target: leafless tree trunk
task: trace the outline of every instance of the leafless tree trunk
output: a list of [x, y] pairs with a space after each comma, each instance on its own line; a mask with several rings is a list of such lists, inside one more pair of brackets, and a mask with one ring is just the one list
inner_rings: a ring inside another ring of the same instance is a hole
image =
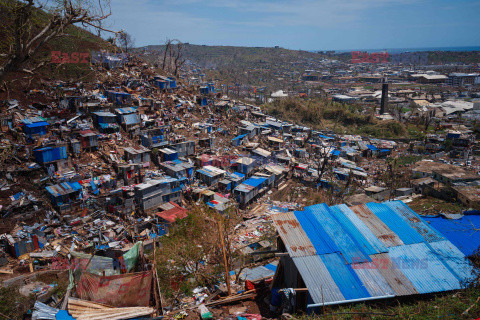
[[[35, 66], [31, 66], [32, 58], [48, 42], [57, 37], [62, 36], [65, 29], [70, 26], [78, 23], [98, 29], [106, 31], [110, 31], [102, 28], [99, 22], [105, 19], [111, 15], [110, 4], [110, 0], [87, 0], [83, 1], [67, 0], [58, 1], [22, 0], [17, 1], [12, 1], [9, 5], [14, 16], [11, 33], [13, 37], [9, 52], [3, 56], [5, 62], [0, 66], [0, 81], [4, 80], [5, 76], [9, 73], [14, 72], [22, 72], [33, 74], [36, 70], [44, 65], [45, 61], [40, 63]], [[43, 10], [49, 12], [48, 20], [37, 31], [33, 21], [34, 15], [36, 10]]]
[[119, 43], [121, 48], [127, 53], [134, 47], [135, 40], [129, 33], [125, 32], [121, 32], [119, 36]]
[[168, 39], [165, 42], [165, 47], [163, 57], [162, 70], [165, 70], [166, 67], [167, 55], [170, 50], [171, 44], [172, 44], [172, 40]]

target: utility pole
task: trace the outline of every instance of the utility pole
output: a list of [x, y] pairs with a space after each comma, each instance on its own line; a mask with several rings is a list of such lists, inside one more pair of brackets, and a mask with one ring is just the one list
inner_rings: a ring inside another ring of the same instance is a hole
[[232, 295], [231, 294], [230, 280], [229, 271], [227, 260], [227, 256], [225, 246], [225, 244], [223, 232], [223, 224], [221, 221], [217, 221], [217, 225], [219, 232], [220, 241], [222, 248], [224, 262], [225, 272], [225, 279], [227, 287], [228, 292], [228, 296]]

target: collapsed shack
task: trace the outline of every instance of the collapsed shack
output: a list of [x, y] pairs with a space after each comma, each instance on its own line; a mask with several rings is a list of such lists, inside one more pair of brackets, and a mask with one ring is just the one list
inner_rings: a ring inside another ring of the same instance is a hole
[[161, 315], [163, 311], [161, 300], [161, 294], [156, 279], [156, 273], [154, 265], [145, 261], [142, 242], [137, 242], [129, 251], [104, 251], [104, 253], [115, 257], [102, 256], [71, 251], [67, 256], [51, 257], [44, 256], [45, 259], [52, 259], [52, 269], [63, 270], [69, 270], [70, 275], [68, 288], [61, 304], [56, 302], [55, 307], [37, 301], [34, 307], [33, 319], [52, 319], [45, 317], [45, 313], [53, 315], [53, 319], [58, 319], [62, 316], [66, 316], [64, 309], [76, 319], [123, 319], [147, 316]]

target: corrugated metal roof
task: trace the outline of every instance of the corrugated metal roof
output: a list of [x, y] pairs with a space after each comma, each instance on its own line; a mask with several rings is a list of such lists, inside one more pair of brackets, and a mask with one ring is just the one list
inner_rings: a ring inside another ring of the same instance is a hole
[[401, 271], [400, 269], [391, 267], [393, 264], [390, 257], [387, 253], [383, 253], [370, 256], [372, 260], [380, 264], [379, 268], [377, 269], [382, 276], [389, 285], [394, 291], [397, 296], [404, 296], [409, 295], [418, 294], [418, 292], [413, 285]]
[[275, 273], [278, 262], [274, 262], [274, 263], [263, 266], [257, 266], [259, 267], [245, 269], [241, 272], [240, 277], [241, 279], [245, 280], [249, 280], [251, 281], [268, 277], [273, 276]]
[[383, 222], [397, 235], [398, 235], [404, 244], [408, 244], [419, 243], [424, 242], [424, 239], [416, 230], [409, 226], [407, 222], [394, 212], [387, 206], [381, 203], [369, 203], [365, 205]]
[[308, 256], [304, 257], [294, 257], [293, 260], [299, 272], [302, 276], [304, 282], [309, 291], [308, 292], [314, 303], [318, 304], [321, 303], [328, 303], [345, 300], [345, 298], [323, 262], [319, 256]]
[[393, 247], [389, 247], [389, 254], [395, 267], [399, 269], [412, 283], [419, 293], [428, 293], [446, 291], [462, 288], [460, 282], [454, 274], [452, 274], [435, 253], [424, 243], [417, 243], [408, 245]]
[[132, 107], [128, 107], [126, 108], [117, 108], [115, 111], [119, 114], [128, 114], [135, 113], [138, 111], [134, 108]]
[[36, 123], [42, 122], [46, 122], [46, 119], [42, 117], [38, 116], [33, 116], [35, 117], [31, 117], [23, 119], [21, 122], [26, 125], [30, 125]]
[[[416, 231], [422, 225], [415, 221], [417, 227], [413, 227], [404, 220], [404, 216], [386, 205], [371, 206], [376, 214], [369, 210], [367, 206], [357, 206], [349, 208], [344, 205], [329, 207], [324, 204], [307, 207], [302, 211], [282, 213], [271, 216], [275, 226], [286, 247], [288, 252], [307, 287], [313, 304], [309, 304], [310, 309], [326, 304], [338, 304], [399, 296], [455, 290], [460, 288], [462, 284], [472, 279], [473, 275], [472, 269], [462, 252], [447, 240], [426, 242], [423, 236]], [[412, 244], [405, 244], [392, 230], [399, 230], [406, 241], [420, 241]], [[434, 231], [426, 230], [429, 239], [443, 237]], [[405, 212], [406, 217], [416, 217], [415, 213]], [[366, 251], [379, 253], [367, 255], [368, 259], [363, 258]], [[386, 220], [391, 227], [390, 229], [382, 220]], [[393, 207], [403, 207], [400, 202]]]
[[307, 236], [292, 212], [288, 212], [286, 213], [282, 213], [276, 214], [271, 216], [276, 228], [279, 233], [281, 238], [286, 246], [289, 253], [291, 257], [307, 256], [316, 254], [315, 248], [313, 246], [310, 240]]
[[355, 273], [350, 265], [344, 263], [344, 259], [337, 253], [333, 253], [331, 254], [326, 254], [320, 256], [327, 269], [342, 293], [346, 300], [366, 298], [371, 297], [366, 288], [360, 280], [357, 274]]
[[445, 240], [443, 236], [423, 221], [420, 218], [417, 214], [401, 201], [390, 201], [384, 203], [399, 216], [403, 218], [407, 223], [419, 233], [421, 234], [425, 241], [429, 242]]
[[394, 291], [387, 282], [376, 267], [376, 259], [371, 262], [363, 262], [365, 263], [352, 264], [352, 268], [362, 283], [366, 288], [370, 295], [370, 296], [375, 297], [396, 296]]
[[258, 177], [251, 177], [243, 182], [243, 184], [251, 186], [255, 188], [259, 186], [267, 180], [266, 178]]
[[49, 193], [55, 197], [72, 193], [78, 191], [82, 189], [81, 185], [77, 182], [66, 182], [62, 183], [50, 186], [47, 186], [46, 189]]
[[332, 214], [342, 225], [355, 239], [364, 249], [367, 252], [372, 252], [368, 254], [375, 254], [389, 251], [387, 249], [380, 241], [370, 230], [355, 214], [355, 213], [344, 204], [336, 206], [330, 207]]
[[469, 261], [462, 252], [449, 241], [443, 240], [444, 241], [431, 242], [429, 244], [431, 248], [439, 257], [455, 276], [461, 281], [467, 282], [471, 281], [475, 279], [474, 269]]
[[305, 208], [305, 212], [308, 212], [312, 214], [320, 224], [339, 249], [345, 259], [348, 263], [368, 261], [370, 260], [369, 256], [362, 249], [352, 238], [347, 231], [343, 229], [336, 219], [333, 218], [329, 212], [330, 210], [326, 204], [316, 205]]
[[364, 205], [358, 205], [350, 208], [357, 216], [370, 230], [386, 247], [397, 246], [404, 244], [400, 238], [390, 229], [375, 215]]
[[299, 211], [295, 211], [294, 213], [302, 228], [305, 232], [312, 243], [318, 255], [319, 254], [324, 254], [328, 253], [341, 252], [337, 246], [334, 241], [330, 238], [323, 228], [319, 222], [312, 214], [305, 212]]
[[139, 118], [138, 114], [134, 113], [130, 114], [127, 114], [123, 115], [125, 122], [126, 125], [130, 125], [139, 123], [140, 122], [140, 118]]

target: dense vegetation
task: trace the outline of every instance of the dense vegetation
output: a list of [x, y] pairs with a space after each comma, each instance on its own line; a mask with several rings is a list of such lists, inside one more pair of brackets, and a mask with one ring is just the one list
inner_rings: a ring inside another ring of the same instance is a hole
[[367, 135], [374, 137], [391, 138], [405, 137], [407, 133], [406, 127], [401, 123], [394, 121], [378, 121], [374, 116], [372, 111], [361, 111], [362, 109], [356, 106], [333, 102], [326, 99], [313, 99], [285, 98], [287, 99], [276, 100], [263, 106], [264, 110], [269, 114], [278, 118], [295, 123], [309, 126], [315, 129], [332, 130], [339, 133], [346, 133]]

